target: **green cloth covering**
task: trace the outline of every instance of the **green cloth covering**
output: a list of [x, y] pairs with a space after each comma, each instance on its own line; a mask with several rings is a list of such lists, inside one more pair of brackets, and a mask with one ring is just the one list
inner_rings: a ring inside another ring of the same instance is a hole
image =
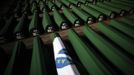
[[62, 3], [68, 7], [70, 7], [71, 3], [67, 0], [60, 0]]
[[126, 18], [125, 17], [118, 20], [119, 21], [123, 23], [127, 24], [133, 27], [134, 27], [134, 21]]
[[63, 4], [59, 1], [56, 1], [55, 3], [57, 7], [61, 9]]
[[117, 34], [121, 37], [122, 37], [126, 40], [132, 44], [134, 44], [134, 40], [126, 35], [123, 35], [125, 34], [121, 32], [115, 28], [114, 28], [110, 26], [107, 27], [107, 28]]
[[129, 53], [133, 55], [134, 55], [134, 50], [133, 52], [134, 47], [133, 44], [132, 44], [126, 40], [122, 37], [112, 31], [108, 29], [106, 25], [102, 22], [99, 22], [97, 26], [98, 29], [106, 36], [118, 45]]
[[79, 2], [86, 3], [87, 0], [78, 0]]
[[70, 11], [69, 10], [69, 9], [64, 6], [63, 7], [63, 13], [68, 20], [73, 24], [75, 24], [75, 22], [79, 19]]
[[108, 9], [103, 8], [97, 5], [88, 4], [88, 6], [89, 6], [99, 11], [109, 17], [111, 17], [112, 14], [116, 15], [114, 14], [116, 13]]
[[122, 1], [116, 0], [112, 0], [111, 2], [120, 4], [131, 7], [134, 7], [134, 4], [128, 3]]
[[[134, 2], [133, 0], [119, 0], [118, 1], [128, 3], [128, 4], [132, 4], [133, 6]], [[112, 1], [116, 1], [118, 0], [112, 0]]]
[[14, 30], [14, 34], [19, 33], [17, 32], [22, 32], [23, 30], [23, 28], [25, 24], [26, 19], [26, 15], [24, 13], [17, 25]]
[[115, 20], [111, 20], [109, 25], [121, 31], [127, 35], [133, 38], [134, 38], [134, 32], [132, 28], [130, 28], [125, 24]]
[[88, 72], [89, 74], [94, 75], [111, 75], [111, 73], [106, 69], [107, 68], [103, 66], [105, 65], [101, 63], [94, 54], [88, 46], [83, 42], [75, 31], [71, 29], [69, 29], [68, 32], [68, 36], [71, 43], [75, 50], [75, 51], [79, 58], [82, 63]]
[[44, 60], [43, 50], [44, 48], [42, 47], [44, 47], [42, 43], [40, 38], [38, 37], [40, 36], [36, 36], [35, 38], [34, 36], [33, 43], [33, 49], [31, 63], [30, 71], [30, 75], [48, 75], [46, 68], [47, 68]]
[[99, 35], [92, 30], [87, 26], [85, 26], [83, 31], [86, 36], [92, 43], [93, 45], [94, 43], [95, 47], [97, 47], [98, 50], [111, 62], [117, 67], [124, 73], [127, 75], [130, 75], [134, 73], [133, 68], [134, 70], [134, 62], [130, 59], [129, 59], [117, 49], [113, 46], [111, 45], [113, 44], [111, 44]]
[[77, 0], [67, 0], [70, 2], [76, 5], [80, 4], [79, 3], [79, 1]]
[[50, 1], [48, 1], [48, 6], [51, 11], [55, 5], [53, 5], [55, 4]]
[[104, 3], [98, 2], [97, 5], [105, 9], [107, 9], [115, 12], [119, 14], [120, 14], [122, 10], [118, 8], [112, 7], [108, 5], [107, 5]]
[[56, 7], [53, 12], [53, 16], [55, 21], [59, 28], [61, 28], [62, 24], [65, 23], [66, 23], [66, 22], [63, 17], [56, 9]]
[[123, 4], [118, 3], [108, 2], [103, 2], [106, 4], [112, 7], [117, 8], [128, 11], [132, 10], [131, 9], [131, 7], [122, 5]]
[[45, 11], [44, 10], [43, 15], [42, 23], [44, 30], [47, 30], [48, 26], [51, 26], [52, 24], [50, 17], [47, 11]]
[[45, 6], [45, 2], [41, 1], [39, 2], [40, 10], [42, 11], [43, 13], [43, 11], [46, 7]]
[[72, 10], [76, 15], [77, 13], [77, 17], [78, 16], [83, 20], [86, 22], [87, 22], [89, 18], [94, 18], [89, 14], [88, 14], [82, 10], [74, 6], [72, 6]]
[[25, 46], [23, 42], [21, 41], [17, 41], [13, 49], [12, 54], [8, 63], [3, 74], [4, 75], [12, 75], [12, 73], [15, 61], [16, 55], [19, 53], [16, 53], [23, 49], [25, 49]]
[[35, 11], [32, 17], [32, 19], [29, 26], [29, 32], [32, 32], [34, 28], [35, 29], [38, 29], [39, 19], [38, 21], [39, 16], [37, 11]]
[[82, 4], [81, 7], [82, 9], [93, 16], [97, 19], [101, 16], [102, 16], [102, 13], [96, 10], [91, 7], [88, 7], [91, 5], [89, 4], [88, 3], [89, 6], [86, 6]]

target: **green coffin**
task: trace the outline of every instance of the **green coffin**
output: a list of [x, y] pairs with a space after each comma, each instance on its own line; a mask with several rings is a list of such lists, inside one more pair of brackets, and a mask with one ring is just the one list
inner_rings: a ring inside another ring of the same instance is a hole
[[55, 5], [50, 1], [48, 1], [48, 6], [50, 10], [54, 10], [53, 9]]
[[67, 23], [64, 18], [56, 9], [56, 7], [53, 12], [53, 16], [55, 21], [59, 28], [64, 29], [62, 27], [64, 24], [67, 25], [66, 23]]
[[35, 11], [32, 17], [32, 19], [29, 26], [29, 32], [33, 32], [34, 29], [38, 29], [39, 19], [38, 21], [39, 16], [37, 11]]
[[[124, 17], [124, 18], [119, 19], [118, 21], [122, 22], [129, 25], [130, 26], [134, 27], [134, 20], [132, 18], [132, 20]], [[130, 18], [131, 18], [131, 17], [130, 16]]]
[[95, 54], [94, 56], [94, 54], [88, 46], [83, 42], [75, 31], [71, 29], [69, 29], [68, 32], [68, 36], [71, 43], [75, 50], [75, 51], [79, 58], [82, 63], [87, 70], [89, 74], [94, 75], [111, 75], [111, 73], [104, 67], [104, 63], [103, 65], [97, 58]]
[[107, 2], [103, 2], [106, 4], [112, 7], [117, 8], [128, 11], [132, 10], [131, 9], [131, 7], [123, 5], [119, 3]]
[[71, 3], [67, 0], [61, 0], [61, 2], [65, 5], [70, 8], [70, 6], [73, 4]]
[[120, 52], [121, 51], [117, 49], [113, 46], [107, 41], [99, 35], [92, 30], [87, 26], [85, 26], [83, 31], [86, 36], [92, 43], [93, 45], [94, 43], [95, 47], [97, 47], [98, 50], [111, 62], [123, 72], [127, 75], [130, 75], [134, 73], [133, 71], [134, 67], [134, 62], [130, 59], [128, 59], [125, 55]]
[[[133, 0], [119, 0], [117, 1], [124, 2], [130, 4], [132, 4], [133, 6], [134, 2]], [[114, 0], [112, 1], [116, 1], [118, 0]]]
[[72, 10], [76, 15], [77, 13], [77, 17], [78, 16], [84, 21], [85, 21], [87, 24], [89, 20], [91, 24], [91, 21], [92, 23], [93, 17], [89, 14], [88, 14], [79, 8], [78, 8], [74, 6], [72, 6]]
[[57, 7], [61, 9], [63, 5], [60, 1], [56, 1], [55, 3]]
[[80, 6], [80, 2], [77, 0], [67, 0], [70, 2], [76, 5], [76, 6]]
[[129, 36], [133, 38], [134, 38], [134, 33], [133, 29], [129, 27], [125, 24], [115, 20], [111, 20], [109, 25], [119, 30]]
[[23, 32], [23, 28], [25, 24], [26, 20], [26, 15], [24, 13], [20, 20], [18, 24], [17, 25], [14, 30], [14, 34], [18, 33]]
[[97, 5], [88, 4], [88, 6], [89, 6], [99, 11], [104, 14], [110, 18], [114, 18], [115, 16], [115, 12], [112, 11], [108, 9], [103, 8]]
[[134, 7], [134, 5], [130, 3], [127, 3], [122, 1], [116, 0], [115, 0], [111, 1], [111, 2], [120, 4], [131, 7]]
[[89, 3], [88, 6], [82, 5], [81, 6], [82, 9], [93, 16], [99, 21], [102, 21], [104, 18], [103, 14], [100, 12], [89, 6], [91, 5]]
[[54, 27], [52, 23], [49, 15], [47, 11], [44, 11], [43, 14], [42, 24], [45, 31], [48, 31], [49, 29], [49, 27]]
[[4, 75], [12, 75], [13, 73], [12, 74], [13, 71], [15, 60], [17, 56], [18, 52], [20, 52], [20, 50], [24, 50], [25, 48], [25, 46], [23, 42], [21, 41], [17, 41], [13, 49], [12, 54], [8, 63], [3, 74]]
[[44, 59], [43, 50], [44, 50], [43, 46], [44, 47], [42, 43], [40, 38], [38, 37], [40, 36], [37, 36], [33, 38], [33, 46], [32, 57], [31, 61], [30, 72], [29, 71], [30, 75], [48, 75], [47, 70], [45, 69], [47, 69]]
[[126, 40], [122, 37], [112, 31], [108, 29], [106, 25], [102, 22], [98, 23], [98, 24], [97, 28], [106, 36], [111, 40], [117, 44], [118, 45], [129, 53], [133, 55], [134, 55], [134, 50], [133, 52], [134, 47], [133, 44], [132, 44]]
[[[124, 39], [132, 44], [134, 43], [134, 40], [130, 37], [117, 29], [110, 26], [109, 25], [108, 29], [119, 35], [119, 36], [124, 38]], [[126, 54], [125, 52], [124, 54]]]
[[69, 10], [69, 9], [64, 6], [63, 7], [63, 13], [68, 20], [74, 25], [77, 24], [77, 20], [80, 24], [78, 17], [77, 17], [70, 11]]
[[39, 3], [40, 11], [44, 12], [43, 11], [45, 8], [46, 10], [45, 2], [41, 1]]
[[112, 11], [117, 13], [121, 16], [123, 16], [125, 12], [121, 9], [113, 7], [110, 6], [105, 4], [106, 3], [102, 3], [98, 2], [97, 5], [101, 7]]

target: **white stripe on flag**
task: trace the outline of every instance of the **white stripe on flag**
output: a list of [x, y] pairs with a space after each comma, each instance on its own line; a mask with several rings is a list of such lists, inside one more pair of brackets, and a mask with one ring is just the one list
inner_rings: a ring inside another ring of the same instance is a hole
[[53, 43], [54, 53], [56, 66], [58, 74], [59, 75], [80, 75], [80, 74], [77, 69], [75, 65], [73, 63], [71, 57], [67, 54], [66, 49], [60, 37], [56, 37], [56, 39], [55, 37]]

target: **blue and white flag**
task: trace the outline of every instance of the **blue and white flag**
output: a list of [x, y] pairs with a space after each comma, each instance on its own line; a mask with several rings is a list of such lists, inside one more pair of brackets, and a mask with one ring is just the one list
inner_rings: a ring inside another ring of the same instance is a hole
[[73, 63], [71, 58], [67, 53], [66, 49], [60, 37], [55, 37], [53, 43], [54, 53], [56, 66], [58, 75], [80, 75], [80, 74], [77, 69], [75, 65]]

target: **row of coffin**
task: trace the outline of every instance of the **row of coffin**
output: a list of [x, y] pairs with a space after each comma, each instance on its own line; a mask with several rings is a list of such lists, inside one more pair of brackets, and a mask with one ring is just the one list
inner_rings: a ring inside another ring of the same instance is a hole
[[[53, 47], [52, 45], [47, 48], [43, 44], [39, 36], [35, 35], [33, 38], [33, 47], [31, 51], [31, 55], [28, 56], [24, 53], [25, 49], [23, 42], [20, 40], [17, 41], [13, 50], [12, 49], [12, 54], [8, 63], [3, 69], [3, 75], [56, 75], [58, 72], [58, 75], [90, 75], [88, 74], [95, 75], [133, 75], [134, 73], [134, 33], [133, 28], [134, 30], [134, 26], [133, 22], [134, 18], [133, 16], [130, 16], [123, 18], [120, 20], [111, 20], [110, 24], [108, 25], [107, 25], [103, 22], [99, 22], [97, 26], [97, 28], [100, 32], [99, 33], [94, 31], [90, 28], [89, 29], [88, 25], [83, 26], [83, 30], [84, 36], [80, 36], [76, 33], [74, 29], [69, 29], [67, 33], [68, 33], [68, 41], [70, 45], [69, 45], [65, 42], [63, 43], [60, 36], [55, 33], [52, 35], [53, 39]], [[68, 65], [70, 66], [72, 67], [68, 67]], [[76, 66], [75, 68], [74, 70], [74, 66]], [[29, 64], [29, 65], [26, 64], [30, 63]], [[41, 38], [44, 39], [46, 38]]]
[[[41, 33], [45, 31], [48, 32], [52, 32], [56, 30], [62, 29], [66, 29], [70, 27], [72, 27], [72, 25], [77, 26], [81, 26], [79, 25], [87, 23], [90, 24], [96, 21], [101, 21], [107, 18], [106, 17], [106, 16], [110, 18], [114, 18], [118, 13], [121, 17], [122, 16], [126, 14], [132, 14], [133, 12], [133, 6], [134, 8], [133, 2], [127, 2], [129, 3], [122, 1], [116, 1], [114, 0], [110, 2], [104, 1], [103, 3], [101, 2], [97, 2], [97, 5], [93, 5], [90, 3], [82, 4], [78, 7], [72, 4], [71, 7], [71, 9], [68, 9], [66, 6], [68, 5], [64, 1], [70, 2], [66, 0], [60, 0], [62, 1], [57, 1], [55, 4], [49, 1], [47, 5], [42, 1], [38, 2], [40, 3], [38, 4], [35, 2], [32, 3], [32, 6], [31, 11], [33, 14], [30, 24], [28, 23], [27, 14], [28, 13], [23, 13], [22, 16], [19, 21], [17, 25], [14, 18], [14, 16], [12, 16], [6, 21], [5, 25], [3, 25], [0, 31], [0, 33], [1, 39], [6, 38], [12, 38], [8, 36], [13, 36], [15, 33], [15, 37], [16, 35], [19, 40], [23, 35], [28, 35], [27, 31], [28, 32], [35, 33]], [[38, 8], [39, 4], [44, 16], [42, 18], [39, 17], [39, 12]], [[48, 12], [48, 11], [47, 7], [49, 7], [52, 11], [52, 17]], [[60, 13], [57, 9], [57, 7], [61, 7], [62, 11], [62, 13]], [[41, 19], [42, 19], [42, 23], [41, 20]], [[61, 6], [58, 6], [59, 5]]]

